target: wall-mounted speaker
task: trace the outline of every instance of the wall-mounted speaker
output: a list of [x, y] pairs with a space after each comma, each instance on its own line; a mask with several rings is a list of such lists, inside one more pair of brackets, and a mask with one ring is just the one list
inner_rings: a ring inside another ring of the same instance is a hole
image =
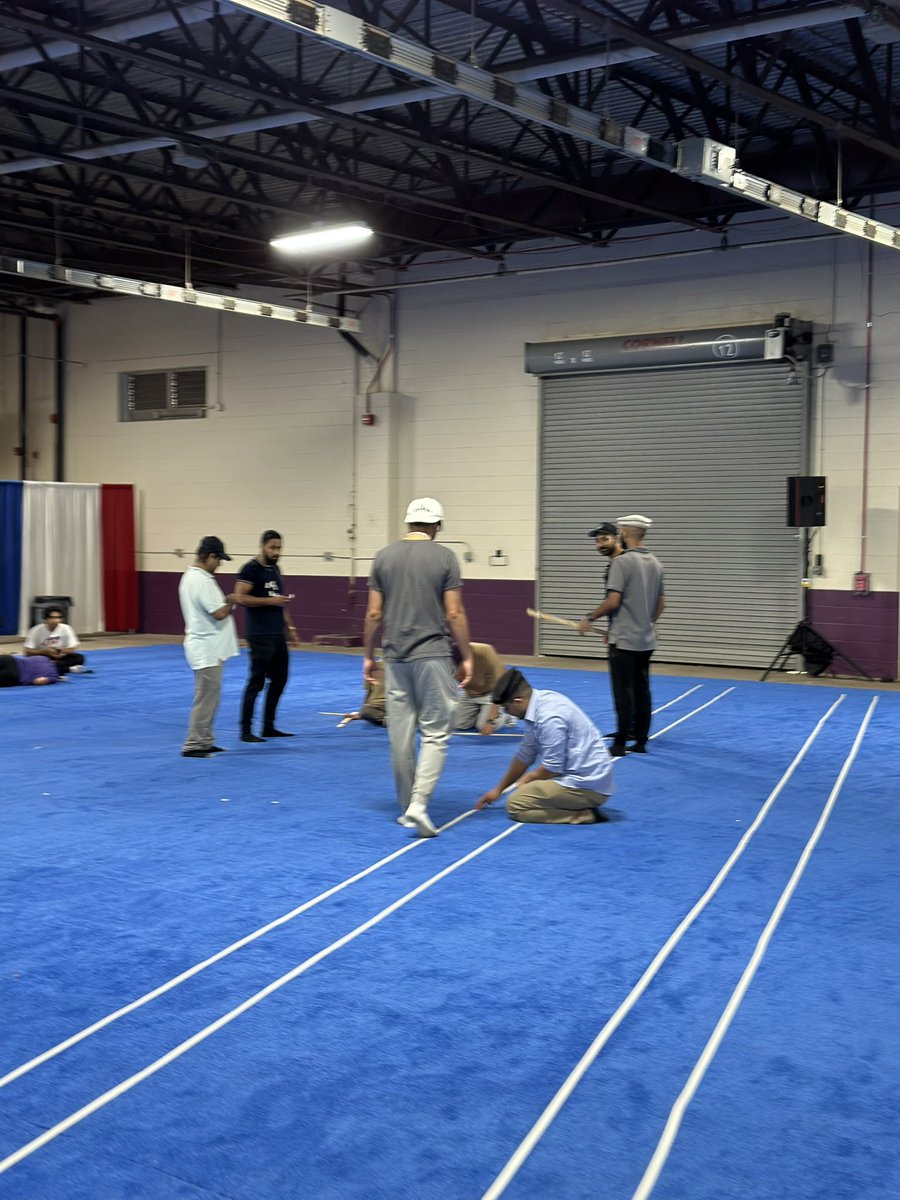
[[826, 477], [818, 476], [789, 476], [787, 480], [787, 526], [801, 528], [826, 526]]

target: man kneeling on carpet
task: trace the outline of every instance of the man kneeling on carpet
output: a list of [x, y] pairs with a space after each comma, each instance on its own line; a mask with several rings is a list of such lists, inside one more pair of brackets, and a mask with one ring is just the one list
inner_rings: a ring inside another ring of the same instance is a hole
[[505, 774], [496, 786], [483, 794], [475, 804], [480, 810], [495, 802], [510, 785], [518, 784], [505, 803], [511, 820], [533, 823], [592, 824], [602, 820], [599, 810], [613, 791], [613, 762], [600, 733], [584, 712], [563, 694], [554, 691], [533, 689], [518, 670], [510, 669], [497, 681], [492, 699], [511, 715], [524, 721], [525, 735]]
[[343, 714], [343, 719], [339, 724], [339, 728], [355, 720], [364, 720], [371, 724], [383, 727], [386, 725], [386, 703], [384, 673], [384, 667], [382, 662], [377, 662], [373, 669], [374, 682], [365, 683], [365, 690], [364, 701], [360, 709]]
[[61, 678], [56, 662], [45, 656], [0, 655], [0, 688], [19, 685], [44, 685], [59, 682]]
[[[454, 720], [454, 729], [458, 731], [476, 731], [483, 735], [488, 736], [516, 723], [513, 716], [501, 712], [499, 705], [494, 702], [492, 692], [504, 671], [504, 667], [493, 646], [487, 643], [469, 642], [473, 664], [472, 677], [463, 687], [461, 695], [457, 702]], [[453, 646], [454, 660], [459, 668], [461, 657], [458, 647]]]

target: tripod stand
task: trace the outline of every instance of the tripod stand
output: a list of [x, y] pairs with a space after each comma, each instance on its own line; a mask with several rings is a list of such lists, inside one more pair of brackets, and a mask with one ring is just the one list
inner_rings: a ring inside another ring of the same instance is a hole
[[762, 676], [760, 681], [764, 681], [773, 670], [783, 670], [788, 658], [794, 654], [802, 655], [807, 673], [814, 677], [821, 676], [835, 658], [842, 659], [862, 677], [869, 680], [873, 678], [851, 659], [840, 651], [814, 630], [805, 616], [789, 635]]
[[873, 677], [814, 630], [806, 614], [808, 602], [806, 588], [811, 537], [807, 531], [804, 541], [804, 563], [803, 617], [788, 636], [759, 681], [764, 681], [773, 670], [783, 670], [787, 660], [793, 653], [802, 656], [807, 673], [814, 677], [820, 676], [831, 664], [835, 658], [843, 659], [851, 668], [864, 678], [871, 681]]

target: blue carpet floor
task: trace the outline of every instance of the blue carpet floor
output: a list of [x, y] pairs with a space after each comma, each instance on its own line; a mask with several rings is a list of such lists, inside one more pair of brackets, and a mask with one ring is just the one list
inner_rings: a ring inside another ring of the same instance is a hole
[[[466, 814], [436, 840], [419, 841], [397, 826], [385, 732], [359, 721], [340, 731], [330, 713], [355, 707], [360, 695], [360, 658], [296, 652], [278, 723], [298, 736], [252, 747], [237, 741], [235, 723], [247, 662], [228, 664], [216, 738], [229, 751], [208, 761], [179, 757], [193, 683], [179, 646], [93, 653], [95, 672], [53, 688], [0, 691], [2, 899], [0, 1195], [16, 1200], [476, 1200], [499, 1189], [512, 1200], [625, 1200], [635, 1194], [675, 1103], [732, 995], [843, 771], [839, 795], [770, 943], [665, 1157], [652, 1195], [668, 1200], [887, 1200], [900, 1194], [900, 905], [897, 760], [900, 696], [851, 690], [822, 724], [788, 778], [786, 772], [841, 694], [839, 689], [657, 677], [651, 753], [620, 760], [607, 824], [588, 827], [514, 827], [500, 808], [471, 814], [474, 799], [498, 780], [517, 743], [511, 738], [455, 738], [431, 814], [438, 825]], [[386, 863], [16, 1078], [7, 1073], [386, 857]], [[664, 946], [651, 978], [522, 1161], [502, 1173], [537, 1120]], [[535, 686], [560, 688], [610, 729], [607, 677], [594, 671], [530, 669]], [[777, 788], [770, 810], [676, 945], [670, 938], [712, 883]], [[182, 1052], [171, 1053], [304, 962], [306, 969]], [[59, 1131], [60, 1123], [153, 1064], [152, 1072]], [[48, 1130], [53, 1136], [18, 1161], [9, 1160]]]

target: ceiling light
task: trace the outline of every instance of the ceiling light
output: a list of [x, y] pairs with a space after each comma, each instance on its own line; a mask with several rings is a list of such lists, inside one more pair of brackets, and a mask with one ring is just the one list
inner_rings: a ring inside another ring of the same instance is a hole
[[303, 232], [271, 239], [270, 244], [275, 249], [286, 253], [299, 254], [339, 249], [359, 244], [372, 236], [372, 228], [362, 223], [345, 224], [347, 225], [315, 228]]

